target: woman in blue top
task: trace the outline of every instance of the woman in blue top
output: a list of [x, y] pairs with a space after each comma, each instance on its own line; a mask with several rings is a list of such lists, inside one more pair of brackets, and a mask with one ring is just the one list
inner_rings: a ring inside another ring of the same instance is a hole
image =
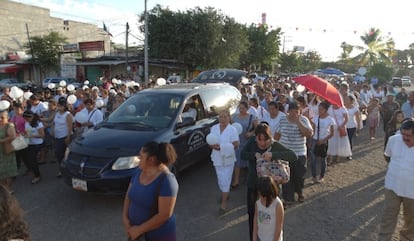
[[145, 235], [145, 241], [176, 241], [176, 231], [175, 216], [173, 213], [178, 191], [178, 183], [173, 173], [169, 172], [168, 165], [173, 164], [177, 157], [173, 145], [166, 143], [149, 142], [141, 148], [139, 156], [140, 162], [137, 174], [132, 178], [124, 201], [123, 216], [123, 223], [129, 238], [133, 240], [137, 239], [140, 235]]

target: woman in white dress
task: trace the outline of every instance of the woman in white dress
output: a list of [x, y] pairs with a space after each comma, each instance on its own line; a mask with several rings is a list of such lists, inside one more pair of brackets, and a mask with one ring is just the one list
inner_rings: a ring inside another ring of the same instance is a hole
[[333, 157], [335, 157], [338, 162], [340, 157], [347, 157], [352, 156], [351, 148], [349, 142], [348, 135], [340, 136], [340, 128], [346, 128], [348, 121], [348, 115], [347, 110], [343, 107], [341, 107], [334, 105], [328, 110], [329, 117], [330, 115], [335, 121], [336, 125], [334, 129], [334, 136], [328, 140], [328, 147], [327, 154], [331, 162], [333, 161]]
[[233, 127], [230, 123], [231, 116], [228, 110], [222, 110], [219, 114], [219, 123], [215, 125], [211, 128], [210, 134], [213, 134], [218, 137], [218, 143], [209, 146], [212, 148], [211, 159], [215, 168], [216, 173], [218, 181], [218, 185], [221, 192], [221, 203], [219, 211], [220, 216], [226, 212], [228, 196], [232, 179], [232, 177], [235, 161], [236, 163], [236, 155], [235, 151], [239, 145], [239, 135], [235, 127]]

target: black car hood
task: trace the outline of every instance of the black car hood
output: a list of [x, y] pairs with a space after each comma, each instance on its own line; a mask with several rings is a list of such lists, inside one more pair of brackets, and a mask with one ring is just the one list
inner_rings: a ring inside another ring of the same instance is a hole
[[157, 131], [141, 131], [127, 130], [113, 129], [102, 127], [89, 131], [73, 141], [71, 145], [71, 150], [80, 154], [99, 156], [107, 156], [105, 157], [116, 156], [135, 155], [139, 153], [141, 147], [149, 141], [158, 139], [156, 138], [163, 132]]

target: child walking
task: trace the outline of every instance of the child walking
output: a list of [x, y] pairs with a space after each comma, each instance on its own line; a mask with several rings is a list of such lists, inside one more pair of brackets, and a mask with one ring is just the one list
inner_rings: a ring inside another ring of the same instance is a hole
[[253, 229], [253, 241], [275, 241], [273, 240], [283, 241], [283, 231], [284, 213], [284, 209], [282, 201], [278, 198], [279, 191], [277, 186], [272, 178], [268, 176], [258, 178], [257, 186], [259, 198], [256, 202]]

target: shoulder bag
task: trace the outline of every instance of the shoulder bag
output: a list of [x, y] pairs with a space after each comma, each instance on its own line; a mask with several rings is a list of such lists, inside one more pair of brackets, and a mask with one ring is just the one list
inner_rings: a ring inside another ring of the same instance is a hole
[[[151, 214], [149, 218], [148, 219], [152, 218], [153, 216], [157, 214], [158, 210], [158, 198], [160, 191], [162, 182], [163, 182], [166, 177], [167, 173], [165, 172], [163, 172], [159, 175], [163, 175], [161, 176], [161, 180], [158, 182], [154, 197], [155, 201], [154, 199], [152, 206], [151, 207]], [[127, 241], [144, 241], [146, 240], [145, 233], [141, 235], [134, 239], [128, 238]]]
[[[257, 176], [259, 177], [266, 176], [270, 176], [279, 184], [285, 184], [289, 182], [290, 178], [290, 171], [289, 162], [282, 160], [274, 160], [268, 161], [262, 158], [260, 158], [256, 160], [256, 166]], [[271, 150], [272, 146], [272, 144], [267, 150], [268, 153]]]
[[[24, 149], [28, 147], [28, 142], [27, 144], [26, 138], [18, 133], [17, 128], [16, 130], [16, 137], [10, 142], [5, 142], [4, 145], [4, 153], [7, 154]], [[10, 125], [11, 124], [7, 124], [6, 129], [6, 135], [7, 137], [7, 132]]]
[[[339, 136], [343, 137], [346, 136], [347, 136], [347, 131], [345, 127], [346, 126], [340, 126], [338, 127], [339, 131]], [[337, 124], [339, 125], [338, 121], [336, 117], [335, 111], [333, 109], [333, 113]]]
[[[328, 144], [326, 143], [320, 144], [316, 143], [313, 151], [315, 155], [321, 157], [325, 158], [327, 155]], [[317, 141], [319, 141], [320, 127], [320, 119], [318, 116], [317, 138]]]

